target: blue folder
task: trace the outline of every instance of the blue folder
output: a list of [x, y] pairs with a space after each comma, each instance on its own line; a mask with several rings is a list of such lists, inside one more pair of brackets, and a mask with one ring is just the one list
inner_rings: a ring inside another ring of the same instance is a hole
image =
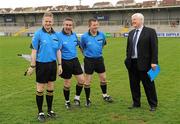
[[155, 79], [158, 75], [160, 72], [160, 68], [158, 64], [155, 69], [154, 71], [152, 68], [151, 68], [147, 73], [151, 81], [151, 82], [155, 80]]

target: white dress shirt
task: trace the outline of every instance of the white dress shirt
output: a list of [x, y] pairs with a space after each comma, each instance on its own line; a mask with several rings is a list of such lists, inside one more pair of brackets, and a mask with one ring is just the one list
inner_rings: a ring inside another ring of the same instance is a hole
[[[130, 57], [134, 59], [138, 58], [137, 48], [138, 40], [139, 42], [139, 37], [143, 28], [143, 26], [140, 26], [142, 27], [135, 29], [138, 30], [139, 30], [137, 36], [135, 47], [135, 55], [133, 56]], [[133, 37], [134, 38], [136, 33], [135, 32]]]

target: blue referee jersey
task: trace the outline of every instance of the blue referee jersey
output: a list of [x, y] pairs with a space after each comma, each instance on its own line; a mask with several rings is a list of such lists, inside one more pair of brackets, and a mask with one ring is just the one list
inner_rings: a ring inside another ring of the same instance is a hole
[[77, 37], [76, 33], [72, 32], [69, 36], [66, 32], [65, 33], [63, 29], [59, 34], [58, 32], [58, 35], [60, 38], [62, 42], [62, 46], [61, 51], [62, 55], [62, 59], [69, 60], [77, 57], [77, 51], [76, 46], [77, 46], [79, 45], [79, 41]]
[[83, 53], [85, 57], [94, 58], [102, 57], [102, 50], [104, 45], [106, 45], [106, 38], [103, 32], [100, 32], [98, 31], [96, 36], [91, 36], [93, 35], [89, 32], [91, 31], [84, 33], [81, 37], [80, 45], [83, 50]]
[[39, 31], [36, 31], [33, 38], [32, 37], [32, 41], [31, 48], [37, 50], [36, 61], [41, 62], [49, 62], [56, 61], [57, 57], [57, 50], [59, 50], [60, 49], [62, 45], [60, 39], [58, 37], [56, 32], [52, 29], [51, 32], [48, 33], [44, 28], [43, 26], [43, 28], [38, 30]]

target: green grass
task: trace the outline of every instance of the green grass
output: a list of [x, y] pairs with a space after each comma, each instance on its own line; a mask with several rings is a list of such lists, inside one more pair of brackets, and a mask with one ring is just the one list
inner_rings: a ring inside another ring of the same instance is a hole
[[[126, 38], [111, 38], [104, 50], [104, 55], [107, 73], [108, 89], [109, 94], [114, 98], [115, 102], [111, 104], [104, 103], [101, 97], [101, 93], [97, 76], [95, 73], [92, 83], [91, 95], [92, 105], [89, 109], [84, 107], [85, 99], [84, 91], [82, 92], [81, 99], [81, 108], [74, 108], [68, 112], [64, 107], [64, 99], [62, 90], [63, 88], [63, 79], [58, 78], [55, 85], [54, 106], [54, 111], [58, 114], [58, 118], [55, 120], [48, 120], [45, 124], [117, 124], [180, 124], [180, 84], [180, 43], [179, 38], [159, 38], [159, 61], [161, 68], [161, 72], [155, 82], [158, 96], [159, 104], [158, 108], [156, 112], [149, 112], [149, 108], [143, 88], [141, 88], [142, 94], [141, 102], [143, 106], [139, 109], [135, 110], [128, 110], [127, 108], [131, 103], [131, 97], [128, 78], [127, 71], [124, 65], [126, 42]], [[30, 46], [31, 39], [27, 37], [0, 37], [0, 124], [33, 124], [40, 123], [36, 120], [37, 108], [35, 102], [35, 85], [36, 87], [35, 79], [35, 75], [28, 77], [23, 76], [24, 72], [29, 65], [28, 62], [21, 58], [17, 57], [17, 53], [30, 53], [29, 44]], [[76, 82], [73, 77], [71, 91], [71, 98], [72, 102], [75, 92], [75, 88]], [[44, 99], [44, 112], [47, 108], [46, 103]], [[82, 63], [82, 55], [79, 55], [81, 61]]]

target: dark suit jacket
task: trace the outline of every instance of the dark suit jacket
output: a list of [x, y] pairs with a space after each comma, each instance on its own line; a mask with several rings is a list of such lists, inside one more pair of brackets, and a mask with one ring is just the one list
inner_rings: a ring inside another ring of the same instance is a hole
[[[138, 43], [137, 46], [137, 51], [138, 57], [137, 62], [138, 70], [143, 71], [147, 71], [151, 68], [151, 64], [158, 64], [158, 42], [157, 35], [154, 29], [147, 27], [144, 26], [139, 37]], [[131, 68], [131, 63], [132, 45], [132, 41], [135, 31], [135, 29], [131, 31], [130, 30], [128, 38], [127, 43], [126, 55], [125, 64], [128, 70], [129, 69]]]

